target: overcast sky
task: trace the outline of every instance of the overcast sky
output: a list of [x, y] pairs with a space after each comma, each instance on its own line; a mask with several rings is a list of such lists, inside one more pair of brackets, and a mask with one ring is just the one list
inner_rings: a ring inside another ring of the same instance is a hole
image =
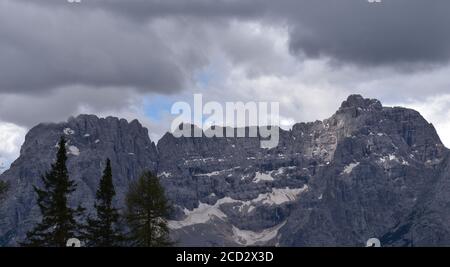
[[63, 0], [0, 0], [0, 164], [7, 165], [16, 158], [26, 131], [40, 122], [63, 121], [73, 114], [92, 113], [102, 116], [112, 115], [130, 119], [137, 118], [149, 129], [152, 140], [156, 141], [169, 127], [171, 121], [170, 108], [175, 101], [192, 101], [192, 93], [202, 93], [207, 100], [223, 101], [279, 101], [282, 118], [286, 124], [328, 118], [349, 94], [356, 93], [379, 99], [386, 105], [400, 105], [417, 109], [436, 127], [444, 142], [450, 146], [450, 15], [450, 0], [387, 0], [372, 4], [365, 0], [101, 0], [83, 0], [79, 5]]

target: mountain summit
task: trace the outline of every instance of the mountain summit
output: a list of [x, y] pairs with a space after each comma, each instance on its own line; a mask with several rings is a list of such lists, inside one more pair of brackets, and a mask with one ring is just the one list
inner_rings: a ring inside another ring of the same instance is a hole
[[148, 170], [157, 173], [174, 208], [169, 224], [172, 230], [172, 236], [180, 245], [195, 246], [277, 245], [282, 246], [363, 246], [369, 238], [376, 237], [386, 246], [435, 245], [450, 245], [450, 211], [447, 207], [450, 203], [449, 151], [444, 147], [433, 126], [416, 111], [398, 107], [383, 107], [378, 100], [364, 98], [359, 95], [351, 95], [331, 118], [321, 121], [295, 124], [290, 131], [280, 130], [280, 141], [277, 147], [270, 149], [261, 148], [258, 138], [176, 138], [168, 132], [156, 145], [149, 139], [147, 130], [137, 121], [129, 122], [110, 117], [102, 119], [92, 115], [81, 115], [63, 123], [37, 125], [27, 134], [20, 156], [0, 178], [12, 186], [0, 206], [0, 245], [15, 245], [24, 238], [24, 234], [36, 221], [39, 216], [32, 185], [39, 184], [39, 178], [52, 163], [58, 138], [64, 134], [68, 140], [69, 170], [78, 187], [71, 200], [73, 205], [80, 204], [91, 210], [102, 165], [107, 156], [111, 159], [119, 209], [130, 181], [135, 180], [141, 171]]
[[341, 105], [340, 110], [344, 109], [353, 108], [358, 108], [366, 110], [371, 109], [377, 110], [381, 110], [382, 109], [382, 105], [380, 101], [375, 99], [370, 99], [364, 98], [360, 95], [350, 95]]

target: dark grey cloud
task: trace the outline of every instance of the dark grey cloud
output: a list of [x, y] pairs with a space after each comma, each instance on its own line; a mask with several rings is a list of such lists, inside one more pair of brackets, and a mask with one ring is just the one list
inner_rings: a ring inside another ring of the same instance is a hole
[[[345, 62], [356, 63], [364, 65], [372, 65], [412, 63], [440, 63], [448, 61], [450, 57], [450, 17], [447, 12], [450, 8], [450, 1], [444, 0], [384, 0], [380, 3], [370, 3], [366, 0], [281, 0], [277, 1], [265, 0], [221, 0], [217, 1], [197, 0], [188, 1], [180, 0], [152, 1], [138, 0], [123, 1], [119, 0], [84, 0], [83, 8], [97, 8], [114, 12], [135, 19], [182, 16], [200, 19], [223, 18], [230, 18], [267, 21], [269, 23], [285, 23], [290, 30], [290, 47], [293, 53], [306, 57], [329, 57]], [[54, 5], [58, 0], [46, 0]]]
[[70, 8], [56, 9], [43, 5], [38, 5], [1, 0], [0, 5], [0, 92], [29, 93], [42, 93], [49, 90], [72, 85], [80, 85], [94, 87], [120, 87], [133, 88], [139, 91], [169, 93], [176, 92], [188, 86], [190, 79], [189, 72], [204, 60], [204, 55], [188, 51], [182, 55], [171, 47], [161, 36], [165, 31], [157, 25], [138, 25], [99, 10], [74, 10]]
[[57, 8], [101, 9], [110, 11], [127, 16], [133, 19], [147, 19], [151, 17], [178, 16], [186, 16], [207, 18], [216, 17], [223, 17], [228, 18], [232, 17], [241, 18], [259, 17], [263, 9], [268, 9], [270, 1], [262, 0], [168, 0], [130, 0], [126, 1], [120, 0], [81, 0], [83, 4], [70, 4], [63, 0], [42, 0], [38, 1], [28, 0], [15, 0], [38, 5], [46, 5], [50, 7]]
[[[284, 24], [289, 30], [289, 49], [301, 59], [308, 58], [328, 57], [341, 64], [382, 65], [438, 64], [447, 62], [450, 57], [450, 17], [447, 13], [450, 8], [450, 0], [385, 0], [380, 4], [371, 4], [364, 0], [220, 0], [216, 1], [200, 0], [82, 0], [82, 4], [71, 4], [63, 0], [0, 0], [0, 92], [41, 93], [48, 90], [71, 85], [81, 85], [95, 87], [130, 87], [145, 92], [173, 93], [189, 87], [193, 72], [206, 65], [210, 58], [208, 50], [212, 42], [221, 43], [221, 33], [230, 21], [255, 21], [279, 26]], [[253, 55], [264, 49], [257, 42], [249, 53], [247, 45], [242, 46], [239, 39], [233, 40], [224, 40], [224, 52], [233, 56], [241, 54], [252, 54], [254, 58], [263, 58], [265, 54]], [[155, 21], [168, 20], [178, 23], [177, 32], [169, 28], [169, 33]], [[216, 32], [216, 40], [207, 39], [196, 27], [209, 29]], [[193, 34], [189, 43], [179, 44], [178, 35]], [[243, 57], [239, 56], [235, 61], [240, 62]]]
[[310, 57], [328, 56], [344, 62], [373, 65], [413, 63], [442, 63], [448, 61], [450, 54], [450, 17], [447, 12], [450, 8], [450, 1], [438, 0], [434, 1], [418, 0], [385, 0], [380, 4], [370, 4], [365, 1], [351, 0], [334, 1], [330, 0], [304, 2], [287, 11], [292, 22], [290, 45], [291, 51]]
[[159, 16], [182, 15], [198, 17], [234, 17], [244, 19], [255, 19], [264, 21], [268, 23], [284, 23], [290, 30], [290, 47], [293, 53], [308, 57], [331, 57], [339, 61], [371, 65], [414, 63], [440, 63], [448, 61], [450, 57], [450, 17], [447, 12], [450, 8], [450, 1], [444, 0], [384, 0], [380, 3], [371, 4], [366, 0], [287, 0], [273, 1], [269, 0], [225, 1], [136, 1], [135, 5], [122, 1], [114, 0], [108, 2], [109, 8], [119, 12], [124, 9], [129, 16], [136, 15], [140, 17], [147, 12], [147, 16]]
[[66, 120], [69, 116], [75, 116], [81, 113], [93, 113], [97, 114], [103, 112], [118, 113], [124, 108], [128, 109], [139, 99], [133, 99], [133, 91], [116, 88], [98, 88], [94, 89], [81, 86], [73, 86], [71, 87], [56, 89], [50, 94], [33, 95], [25, 94], [2, 94], [0, 100], [0, 122], [12, 122], [15, 124], [29, 128], [41, 122], [57, 122]]

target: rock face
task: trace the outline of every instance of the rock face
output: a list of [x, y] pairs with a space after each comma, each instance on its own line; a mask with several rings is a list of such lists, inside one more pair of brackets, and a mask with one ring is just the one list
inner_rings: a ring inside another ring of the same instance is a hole
[[369, 238], [378, 237], [385, 246], [434, 245], [450, 245], [450, 167], [449, 152], [442, 144], [434, 128], [417, 111], [396, 107], [383, 107], [379, 101], [352, 94], [334, 115], [323, 121], [296, 124], [290, 131], [280, 130], [279, 146], [270, 149], [260, 148], [260, 138], [176, 138], [169, 132], [159, 141], [157, 147], [149, 140], [147, 130], [136, 121], [130, 123], [113, 118], [100, 119], [94, 116], [82, 115], [65, 123], [38, 125], [29, 132], [19, 158], [0, 178], [10, 183], [11, 187], [0, 209], [0, 242], [4, 245], [14, 245], [35, 222], [39, 216], [31, 186], [39, 183], [39, 176], [50, 166], [56, 151], [55, 144], [62, 133], [69, 139], [69, 171], [79, 187], [72, 199], [74, 204], [80, 203], [91, 209], [103, 162], [108, 156], [112, 160], [115, 186], [118, 192], [117, 206], [121, 207], [129, 181], [136, 178], [142, 170], [147, 169], [157, 173], [175, 210], [169, 223], [174, 238], [179, 245], [192, 246], [263, 245], [298, 246], [363, 246]]
[[147, 129], [143, 128], [136, 119], [129, 124], [126, 120], [109, 117], [103, 120], [91, 115], [81, 115], [76, 118], [71, 118], [68, 122], [56, 124], [41, 124], [35, 127], [26, 135], [25, 142], [21, 149], [20, 157], [13, 163], [9, 170], [2, 174], [0, 179], [9, 183], [10, 188], [6, 197], [0, 205], [0, 244], [7, 245], [14, 245], [23, 238], [25, 233], [35, 224], [40, 215], [32, 185], [42, 186], [40, 178], [50, 167], [55, 158], [59, 138], [63, 136], [67, 139], [68, 165], [70, 176], [77, 184], [77, 190], [71, 195], [72, 205], [80, 204], [91, 211], [99, 181], [107, 158], [111, 160], [115, 176], [114, 181], [117, 193], [117, 202], [122, 203], [129, 182], [134, 179], [145, 169], [156, 171], [157, 165], [157, 156], [156, 145], [149, 140]]

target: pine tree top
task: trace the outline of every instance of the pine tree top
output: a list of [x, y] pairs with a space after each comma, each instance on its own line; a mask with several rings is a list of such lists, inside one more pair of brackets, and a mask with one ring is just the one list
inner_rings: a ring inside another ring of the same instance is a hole
[[34, 187], [37, 197], [37, 203], [40, 209], [42, 217], [41, 222], [37, 224], [33, 230], [27, 233], [27, 242], [22, 245], [29, 246], [39, 246], [64, 247], [68, 239], [76, 237], [79, 224], [75, 218], [81, 214], [82, 208], [75, 209], [71, 208], [68, 203], [68, 195], [76, 190], [76, 183], [70, 179], [67, 168], [66, 141], [64, 137], [61, 137], [55, 163], [51, 165], [51, 170], [41, 177], [44, 186], [41, 188]]

